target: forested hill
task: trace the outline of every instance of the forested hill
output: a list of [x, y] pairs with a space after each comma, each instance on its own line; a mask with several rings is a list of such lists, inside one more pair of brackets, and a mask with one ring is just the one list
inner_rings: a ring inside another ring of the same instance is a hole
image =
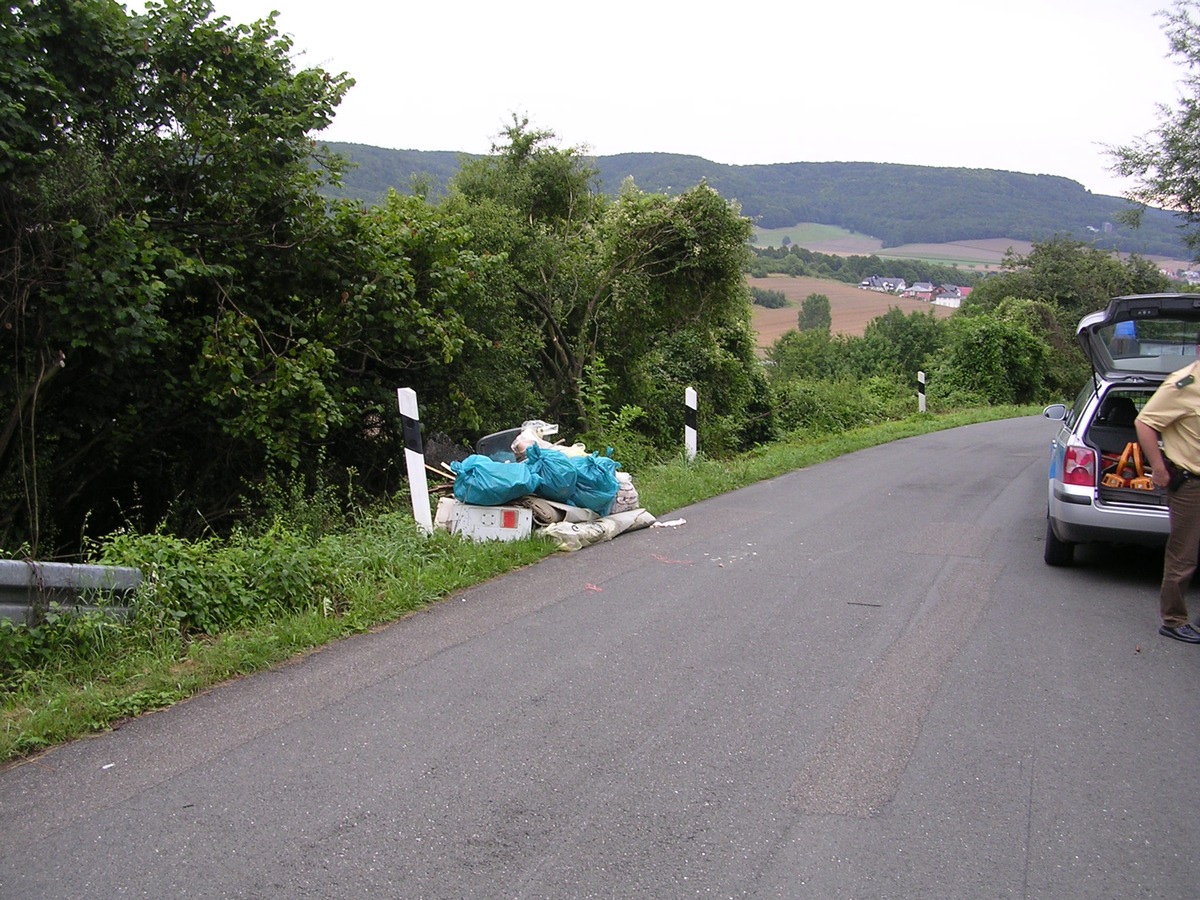
[[[852, 162], [792, 163], [738, 166], [715, 163], [696, 156], [660, 153], [629, 153], [595, 158], [603, 191], [614, 195], [628, 177], [643, 191], [671, 193], [682, 191], [704, 180], [724, 197], [739, 201], [743, 212], [764, 228], [788, 227], [804, 221], [833, 225], [882, 240], [885, 247], [1002, 237], [1017, 240], [1039, 240], [1065, 234], [1102, 248], [1182, 259], [1190, 258], [1179, 235], [1177, 217], [1161, 210], [1148, 209], [1137, 230], [1122, 223], [1120, 214], [1130, 206], [1123, 198], [1094, 194], [1067, 177], [992, 170]], [[432, 196], [439, 193], [457, 169], [461, 153], [390, 150], [362, 145], [330, 142], [329, 146], [356, 164], [345, 176], [344, 194], [373, 204], [392, 186], [402, 193], [411, 192], [415, 179], [426, 184]]]

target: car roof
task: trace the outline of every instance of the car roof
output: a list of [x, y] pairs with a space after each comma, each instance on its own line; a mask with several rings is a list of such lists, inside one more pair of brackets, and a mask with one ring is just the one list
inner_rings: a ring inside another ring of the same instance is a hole
[[1161, 382], [1166, 375], [1196, 360], [1200, 334], [1200, 293], [1158, 293], [1130, 295], [1113, 298], [1105, 309], [1090, 314], [1081, 319], [1077, 329], [1077, 338], [1095, 373], [1108, 379], [1130, 379]]

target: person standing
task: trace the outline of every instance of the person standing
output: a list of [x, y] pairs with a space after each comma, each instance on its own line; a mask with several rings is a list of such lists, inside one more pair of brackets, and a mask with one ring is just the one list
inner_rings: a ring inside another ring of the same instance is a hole
[[1135, 428], [1144, 459], [1151, 468], [1151, 477], [1155, 487], [1165, 489], [1170, 522], [1160, 594], [1161, 635], [1187, 643], [1200, 644], [1200, 632], [1190, 624], [1185, 593], [1197, 568], [1200, 551], [1200, 380], [1199, 360], [1170, 374], [1139, 413], [1135, 421]]

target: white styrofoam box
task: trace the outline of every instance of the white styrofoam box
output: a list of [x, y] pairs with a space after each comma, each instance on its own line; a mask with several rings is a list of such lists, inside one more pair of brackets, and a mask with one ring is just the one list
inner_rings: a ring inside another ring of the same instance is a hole
[[532, 512], [529, 508], [506, 506], [482, 506], [456, 503], [452, 512], [451, 532], [469, 537], [477, 541], [492, 540], [515, 540], [530, 537], [532, 526]]
[[441, 497], [438, 500], [434, 518], [434, 528], [452, 532], [453, 518], [453, 512], [457, 504], [456, 498], [448, 497]]

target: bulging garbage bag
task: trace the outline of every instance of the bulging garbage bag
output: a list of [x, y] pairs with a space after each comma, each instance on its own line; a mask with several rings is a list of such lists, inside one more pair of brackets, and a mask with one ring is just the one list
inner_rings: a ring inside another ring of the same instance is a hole
[[503, 505], [519, 497], [537, 492], [538, 478], [525, 462], [498, 462], [486, 456], [474, 454], [461, 461], [452, 462], [450, 466], [456, 476], [453, 488], [455, 498], [466, 504], [489, 506]]
[[594, 453], [588, 456], [568, 458], [575, 467], [577, 476], [575, 490], [567, 501], [572, 505], [590, 509], [605, 517], [610, 511], [619, 489], [616, 473], [619, 464], [610, 457]]
[[578, 477], [575, 466], [567, 455], [559, 451], [542, 447], [536, 444], [530, 444], [526, 449], [526, 464], [537, 477], [539, 482], [536, 492], [539, 497], [558, 502], [566, 502], [575, 493]]

